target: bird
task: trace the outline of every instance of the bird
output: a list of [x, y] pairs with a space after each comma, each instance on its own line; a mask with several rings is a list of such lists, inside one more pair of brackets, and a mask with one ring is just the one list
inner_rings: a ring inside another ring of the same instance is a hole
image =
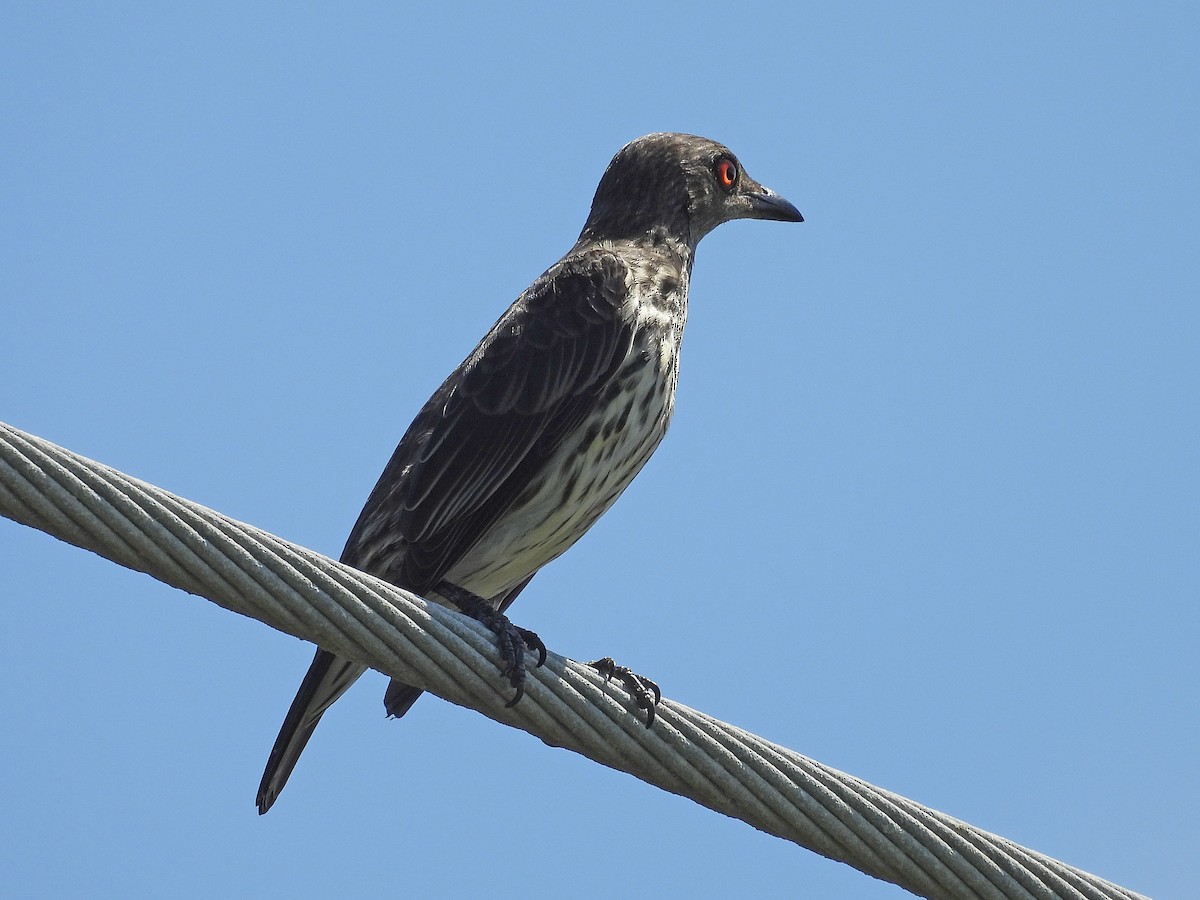
[[[700, 240], [720, 224], [740, 218], [803, 222], [795, 205], [751, 178], [727, 146], [693, 134], [657, 133], [634, 139], [615, 154], [599, 182], [587, 219], [575, 245], [522, 293], [427, 401], [404, 434], [359, 515], [339, 560], [419, 595], [443, 601], [484, 622], [496, 635], [516, 703], [523, 691], [527, 650], [545, 660], [545, 648], [535, 633], [514, 626], [504, 613], [536, 573], [575, 543], [616, 500], [660, 444], [672, 416], [694, 253]], [[272, 748], [256, 798], [259, 815], [272, 807], [324, 712], [364, 673], [366, 666], [318, 648]], [[652, 723], [658, 686], [605, 658], [592, 664], [607, 677], [621, 676]], [[423, 691], [393, 679], [385, 692], [385, 710], [391, 718], [404, 715]]]

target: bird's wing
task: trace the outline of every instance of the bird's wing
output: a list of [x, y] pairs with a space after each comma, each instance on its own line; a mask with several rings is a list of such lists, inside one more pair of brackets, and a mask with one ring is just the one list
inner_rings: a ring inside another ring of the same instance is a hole
[[431, 587], [478, 540], [535, 476], [540, 466], [594, 403], [630, 349], [633, 333], [628, 266], [610, 251], [592, 250], [565, 258], [531, 285], [421, 410], [384, 470], [348, 540], [342, 560], [419, 593]]
[[[428, 401], [405, 434], [371, 494], [347, 542], [341, 560], [418, 593], [430, 588], [508, 507], [562, 439], [580, 421], [630, 350], [633, 335], [632, 312], [628, 307], [629, 268], [611, 252], [593, 251], [567, 257], [535, 282], [502, 317], [474, 351]], [[257, 796], [260, 815], [272, 806], [325, 710], [366, 670], [363, 666], [319, 648], [287, 715], [267, 763]], [[393, 682], [385, 699], [391, 715], [403, 715], [421, 690]], [[501, 598], [501, 610], [515, 597], [528, 579]]]

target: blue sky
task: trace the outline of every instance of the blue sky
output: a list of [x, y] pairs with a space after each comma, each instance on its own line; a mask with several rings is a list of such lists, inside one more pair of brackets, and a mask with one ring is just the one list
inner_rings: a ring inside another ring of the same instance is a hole
[[[1194, 883], [1200, 558], [1198, 11], [1194, 4], [690, 4], [403, 9], [391, 4], [5, 4], [0, 16], [0, 419], [332, 556], [412, 414], [512, 299], [574, 241], [605, 163], [631, 137], [675, 129], [716, 137], [807, 215], [805, 225], [735, 222], [704, 240], [696, 262], [675, 423], [658, 455], [593, 533], [539, 576], [512, 613], [557, 651], [583, 660], [609, 654], [660, 681], [667, 695], [854, 774], [1153, 896], [1182, 896]], [[637, 892], [657, 895], [899, 897], [901, 891], [430, 697], [400, 723], [383, 719], [383, 677], [369, 675], [328, 714], [277, 807], [259, 819], [252, 802], [265, 757], [311, 653], [309, 646], [15, 524], [0, 521], [0, 702], [6, 716], [0, 770], [0, 872], [13, 896], [494, 895]]]

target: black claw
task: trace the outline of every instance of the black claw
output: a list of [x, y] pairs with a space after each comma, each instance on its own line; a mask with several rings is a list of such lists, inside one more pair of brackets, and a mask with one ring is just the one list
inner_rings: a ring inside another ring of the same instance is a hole
[[541, 667], [545, 663], [547, 656], [547, 649], [544, 643], [536, 633], [527, 629], [517, 627], [516, 630], [523, 640], [526, 646], [526, 649], [537, 652], [538, 656], [537, 667]]
[[532, 631], [515, 626], [504, 614], [497, 611], [487, 600], [448, 582], [441, 582], [435, 590], [453, 603], [465, 614], [479, 621], [495, 634], [502, 663], [501, 674], [515, 690], [515, 696], [505, 705], [509, 709], [521, 700], [525, 692], [526, 673], [525, 656], [527, 650], [537, 652], [537, 667], [542, 666], [547, 658], [547, 649], [538, 635]]
[[505, 704], [505, 708], [510, 708], [516, 705], [521, 700], [524, 695], [524, 686], [523, 681], [516, 686], [516, 692], [512, 699]]
[[643, 707], [642, 698], [639, 698], [638, 706], [647, 710], [647, 720], [646, 725], [647, 729], [652, 728], [656, 714], [656, 710], [655, 706], [648, 703]]
[[659, 686], [656, 682], [648, 679], [644, 679], [645, 683], [649, 685], [654, 693], [654, 701], [655, 705], [661, 702], [662, 696]]
[[646, 711], [647, 716], [646, 727], [651, 728], [655, 720], [657, 706], [661, 701], [661, 691], [656, 682], [635, 673], [626, 667], [617, 665], [610, 656], [587, 664], [604, 677], [607, 683], [615, 677], [619, 678], [634, 700], [638, 708]]

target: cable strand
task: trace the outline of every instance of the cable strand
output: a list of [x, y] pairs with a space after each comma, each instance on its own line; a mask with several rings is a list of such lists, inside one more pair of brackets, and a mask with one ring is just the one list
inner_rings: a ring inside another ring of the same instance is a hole
[[1132, 900], [1140, 895], [853, 777], [664, 698], [653, 729], [646, 729], [621, 686], [606, 683], [595, 670], [550, 652], [544, 667], [530, 670], [523, 702], [509, 709], [493, 637], [477, 622], [315, 553], [0, 422], [0, 515], [30, 526], [361, 663], [536, 736], [546, 744], [578, 753], [927, 898]]

